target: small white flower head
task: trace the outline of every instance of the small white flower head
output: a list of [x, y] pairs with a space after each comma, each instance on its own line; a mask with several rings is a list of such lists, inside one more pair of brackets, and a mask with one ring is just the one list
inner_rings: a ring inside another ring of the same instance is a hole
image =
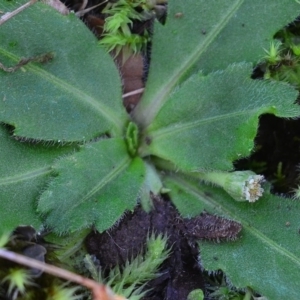
[[265, 181], [264, 176], [255, 174], [251, 171], [237, 171], [235, 172], [229, 173], [227, 178], [226, 183], [223, 188], [224, 188], [226, 192], [230, 194], [236, 201], [247, 201], [252, 203], [258, 200], [263, 194], [264, 190], [261, 185]]
[[253, 176], [249, 176], [249, 179], [245, 181], [244, 192], [244, 197], [247, 201], [252, 202], [254, 202], [258, 200], [263, 194], [264, 190], [261, 186], [261, 182], [262, 183], [265, 181], [264, 176], [260, 175], [251, 175]]

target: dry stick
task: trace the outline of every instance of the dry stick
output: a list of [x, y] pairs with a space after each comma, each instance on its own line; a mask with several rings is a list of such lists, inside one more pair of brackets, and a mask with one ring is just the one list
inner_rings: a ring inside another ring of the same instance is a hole
[[92, 280], [76, 274], [66, 270], [41, 262], [23, 255], [15, 253], [11, 251], [2, 248], [0, 251], [0, 257], [7, 259], [12, 261], [26, 266], [32, 268], [38, 269], [46, 272], [52, 275], [57, 276], [66, 280], [71, 281], [84, 286], [92, 290], [94, 300], [126, 300], [125, 298], [117, 295], [114, 295], [112, 291], [107, 287]]
[[80, 11], [81, 10], [85, 9], [88, 3], [88, 0], [83, 0], [81, 5], [78, 10]]
[[15, 66], [11, 67], [5, 67], [0, 61], [0, 70], [2, 70], [6, 72], [14, 72], [24, 66], [31, 62], [34, 62], [45, 63], [53, 59], [53, 54], [51, 53], [47, 53], [45, 54], [33, 57], [26, 58], [22, 58]]
[[138, 94], [143, 93], [144, 89], [145, 88], [142, 88], [135, 90], [122, 95], [122, 98], [124, 98], [134, 95]]
[[15, 10], [14, 11], [5, 13], [0, 19], [0, 26], [11, 18], [27, 8], [37, 2], [39, 0], [30, 0], [30, 1], [21, 6]]
[[74, 14], [78, 17], [81, 17], [87, 13], [88, 12], [99, 6], [103, 5], [105, 3], [109, 1], [107, 0], [104, 1], [98, 4], [88, 8], [84, 9], [79, 8], [81, 9]]

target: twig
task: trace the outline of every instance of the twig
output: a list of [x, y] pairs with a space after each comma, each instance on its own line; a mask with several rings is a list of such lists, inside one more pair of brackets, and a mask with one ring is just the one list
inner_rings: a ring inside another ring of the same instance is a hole
[[0, 61], [0, 70], [2, 70], [6, 72], [10, 72], [10, 73], [14, 72], [23, 66], [31, 62], [37, 62], [44, 63], [49, 61], [53, 58], [53, 54], [51, 53], [47, 53], [45, 54], [33, 57], [26, 58], [22, 58], [15, 66], [11, 67], [5, 67]]
[[88, 3], [88, 0], [83, 0], [81, 5], [78, 10], [81, 11], [79, 10], [84, 10], [86, 7]]
[[144, 89], [145, 88], [142, 88], [135, 90], [122, 95], [122, 98], [124, 98], [134, 95], [138, 94], [143, 93]]
[[[81, 9], [74, 14], [78, 17], [81, 17], [87, 13], [88, 12], [102, 5], [107, 2], [109, 1], [107, 0], [104, 1], [98, 4], [88, 8], [84, 9], [83, 8], [85, 7], [81, 8], [79, 8]], [[83, 3], [84, 5], [84, 2]]]
[[106, 286], [98, 283], [93, 280], [84, 277], [63, 269], [41, 262], [23, 255], [15, 253], [11, 251], [4, 249], [0, 249], [0, 257], [7, 259], [12, 261], [26, 266], [32, 268], [38, 269], [48, 273], [54, 276], [57, 276], [66, 280], [71, 281], [84, 286], [92, 290], [94, 300], [126, 300], [125, 298], [117, 295], [114, 295], [112, 291]]
[[30, 1], [21, 6], [15, 10], [14, 11], [5, 13], [0, 19], [0, 26], [11, 18], [27, 8], [37, 2], [39, 0], [30, 0]]

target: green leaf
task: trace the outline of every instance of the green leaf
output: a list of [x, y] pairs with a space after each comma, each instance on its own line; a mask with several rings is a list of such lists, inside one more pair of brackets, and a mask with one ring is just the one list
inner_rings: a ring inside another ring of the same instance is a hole
[[[74, 14], [63, 16], [45, 4], [38, 3], [33, 5], [0, 26], [0, 62], [7, 67], [15, 66], [22, 58], [32, 58], [50, 53], [54, 57], [50, 61], [42, 63], [32, 62], [9, 74], [0, 69], [0, 83], [1, 87], [0, 100], [0, 121], [15, 126], [15, 135], [40, 140], [73, 141], [83, 141], [92, 139], [106, 133], [113, 135], [121, 133], [128, 119], [127, 113], [122, 105], [120, 77], [111, 57], [99, 46], [95, 37]], [[11, 9], [9, 1], [1, 1], [0, 10], [5, 12]]]
[[166, 178], [166, 186], [172, 190], [170, 194], [179, 211], [185, 216], [193, 216], [204, 209], [209, 212], [218, 214], [242, 223], [243, 228], [240, 239], [234, 242], [217, 244], [206, 242], [200, 242], [201, 259], [205, 269], [212, 270], [222, 269], [237, 288], [248, 286], [261, 293], [269, 299], [275, 300], [284, 299], [298, 299], [300, 287], [299, 279], [300, 265], [299, 230], [299, 213], [300, 203], [291, 199], [284, 199], [268, 193], [258, 201], [252, 204], [235, 201], [221, 189], [207, 186], [173, 175]]
[[127, 151], [126, 143], [122, 139], [116, 138], [104, 139], [97, 142], [81, 146], [81, 151], [73, 155], [62, 158], [55, 163], [54, 168], [58, 176], [51, 181], [47, 189], [40, 198], [38, 207], [40, 212], [46, 215], [46, 223], [58, 233], [61, 234], [74, 231], [94, 225], [98, 231], [102, 231], [109, 228], [121, 217], [125, 210], [132, 210], [136, 204], [137, 198], [144, 181], [145, 169], [143, 161], [139, 158], [132, 159]]
[[27, 225], [31, 225], [37, 228], [42, 223], [36, 212], [36, 202], [39, 195], [51, 173], [51, 165], [56, 157], [67, 153], [73, 149], [69, 147], [47, 147], [40, 144], [27, 144], [14, 140], [3, 126], [0, 126], [0, 188], [1, 192], [0, 197], [0, 232], [11, 231], [20, 224]]
[[[150, 72], [144, 97], [135, 111], [134, 116], [137, 121], [145, 127], [149, 125], [169, 97], [170, 92], [192, 72], [202, 70], [206, 73], [226, 68], [231, 63], [247, 61], [255, 64], [264, 54], [263, 48], [269, 49], [269, 44], [276, 32], [297, 17], [300, 11], [300, 4], [293, 0], [232, 0], [228, 1], [218, 0], [178, 0], [168, 3], [167, 25], [156, 24], [154, 31], [153, 46], [151, 53], [151, 61]], [[179, 18], [178, 13], [183, 13]]]
[[258, 122], [259, 115], [265, 113], [271, 113], [281, 117], [295, 117], [300, 115], [300, 108], [292, 103], [296, 100], [298, 92], [291, 87], [282, 83], [253, 80], [247, 77], [251, 71], [251, 66], [247, 64], [230, 65], [226, 70], [213, 73], [207, 76], [196, 74], [192, 76], [181, 85], [169, 98], [145, 133], [144, 143], [139, 151], [144, 155], [154, 155], [172, 162], [177, 168], [188, 171], [215, 169], [220, 170], [232, 170], [232, 162], [236, 159], [247, 156], [253, 148]]

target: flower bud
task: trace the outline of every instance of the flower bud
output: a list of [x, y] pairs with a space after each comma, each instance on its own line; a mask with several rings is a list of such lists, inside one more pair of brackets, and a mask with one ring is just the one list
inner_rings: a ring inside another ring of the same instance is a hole
[[221, 187], [232, 197], [237, 201], [245, 201], [254, 202], [258, 200], [263, 194], [264, 190], [260, 185], [265, 181], [264, 176], [258, 175], [251, 171], [236, 171], [234, 172], [211, 172], [199, 174], [197, 177], [203, 180], [217, 185]]
[[228, 173], [228, 176], [223, 187], [226, 192], [230, 195], [237, 201], [245, 201], [254, 202], [258, 200], [263, 194], [264, 190], [260, 185], [265, 181], [264, 176], [260, 175], [256, 175], [256, 174], [250, 171], [235, 171], [237, 172]]

